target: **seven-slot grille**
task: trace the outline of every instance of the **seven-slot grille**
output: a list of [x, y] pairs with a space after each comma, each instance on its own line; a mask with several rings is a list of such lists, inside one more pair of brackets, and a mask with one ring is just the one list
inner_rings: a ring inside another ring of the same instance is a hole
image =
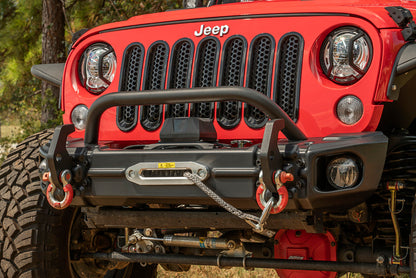
[[[181, 39], [172, 46], [163, 41], [158, 41], [152, 44], [146, 51], [141, 43], [134, 43], [128, 46], [124, 54], [120, 87], [121, 91], [155, 90], [166, 89], [178, 89], [194, 87], [215, 87], [218, 81], [219, 86], [246, 86], [273, 98], [276, 103], [296, 122], [298, 110], [299, 85], [303, 45], [303, 38], [297, 33], [287, 33], [277, 43], [274, 37], [269, 34], [261, 34], [255, 37], [249, 44], [243, 36], [232, 36], [221, 45], [220, 41], [213, 37], [208, 37], [202, 40], [196, 47], [190, 39]], [[165, 105], [165, 117], [185, 117], [189, 116], [214, 119], [215, 115], [221, 127], [228, 129], [236, 127], [241, 121], [242, 113], [245, 122], [248, 126], [255, 129], [263, 127], [268, 118], [259, 110], [247, 104], [243, 105], [237, 101], [218, 102], [216, 112], [214, 103], [207, 102], [191, 104], [183, 104]], [[162, 124], [163, 114], [163, 105], [150, 105], [140, 107], [140, 117], [138, 117], [138, 106], [117, 107], [117, 124], [121, 131], [131, 131], [139, 121], [143, 128], [150, 131], [158, 129]], [[273, 69], [275, 69], [274, 86], [272, 82], [272, 77]], [[142, 75], [143, 62], [145, 63], [144, 71]], [[169, 76], [165, 85], [166, 74]]]

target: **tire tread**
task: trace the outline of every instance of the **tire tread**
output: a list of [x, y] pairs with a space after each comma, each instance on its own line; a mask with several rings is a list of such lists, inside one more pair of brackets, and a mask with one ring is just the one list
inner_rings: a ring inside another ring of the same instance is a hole
[[[62, 222], [63, 212], [50, 212], [51, 209], [45, 200], [45, 196], [40, 192], [40, 178], [37, 166], [39, 162], [39, 147], [50, 140], [53, 134], [53, 130], [46, 130], [29, 137], [11, 151], [0, 169], [0, 215], [1, 219], [0, 230], [0, 277], [61, 277], [62, 265], [56, 260], [52, 262], [51, 258], [59, 258], [58, 239], [54, 232], [60, 229], [58, 224]], [[49, 214], [55, 215], [58, 217], [48, 217]], [[52, 254], [47, 250], [55, 250]], [[47, 236], [49, 240], [42, 240]], [[48, 230], [48, 236], [44, 232]]]

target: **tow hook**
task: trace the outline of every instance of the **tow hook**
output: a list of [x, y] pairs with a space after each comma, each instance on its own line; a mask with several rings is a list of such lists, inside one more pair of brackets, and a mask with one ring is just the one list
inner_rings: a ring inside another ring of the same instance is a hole
[[67, 208], [71, 203], [73, 198], [73, 189], [71, 184], [70, 183], [72, 179], [72, 175], [70, 171], [69, 170], [65, 170], [61, 173], [60, 178], [63, 185], [63, 190], [65, 194], [63, 199], [62, 201], [58, 201], [55, 197], [54, 195], [56, 190], [56, 185], [54, 185], [54, 183], [50, 181], [50, 172], [44, 173], [42, 180], [47, 182], [48, 180], [50, 183], [46, 192], [46, 196], [49, 204], [54, 208], [60, 210]]
[[259, 176], [259, 180], [260, 184], [256, 192], [256, 197], [257, 203], [262, 210], [264, 211], [268, 204], [270, 207], [270, 200], [274, 199], [273, 203], [274, 203], [273, 207], [269, 210], [271, 214], [275, 214], [279, 213], [284, 210], [288, 202], [288, 192], [284, 184], [289, 181], [293, 181], [293, 174], [284, 172], [285, 171], [278, 170], [274, 175], [274, 179], [278, 196], [278, 200], [276, 200], [276, 197], [268, 191], [265, 187], [263, 180], [263, 172], [261, 171]]

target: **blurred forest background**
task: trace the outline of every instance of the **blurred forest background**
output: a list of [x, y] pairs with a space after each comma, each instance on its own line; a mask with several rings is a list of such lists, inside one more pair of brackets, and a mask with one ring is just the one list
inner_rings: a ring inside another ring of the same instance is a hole
[[91, 28], [106, 23], [125, 20], [133, 16], [148, 13], [152, 13], [172, 9], [181, 8], [182, 4], [181, 0], [83, 0], [0, 0], [0, 123], [1, 127], [0, 152], [1, 161], [1, 148], [5, 148], [13, 142], [17, 142], [31, 134], [49, 127], [53, 127], [61, 123], [61, 115], [57, 108], [58, 104], [59, 91], [36, 79], [29, 73], [32, 65], [44, 63], [64, 63], [72, 42], [72, 34], [84, 28]]

